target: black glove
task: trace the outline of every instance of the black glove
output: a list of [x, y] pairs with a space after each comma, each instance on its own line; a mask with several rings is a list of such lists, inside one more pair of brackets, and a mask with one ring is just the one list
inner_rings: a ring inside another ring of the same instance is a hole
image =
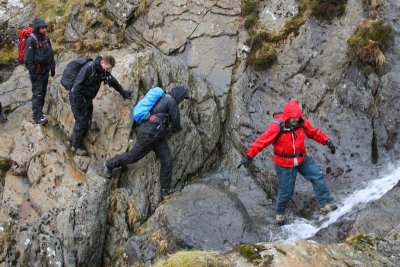
[[243, 156], [243, 159], [242, 159], [237, 167], [238, 170], [242, 165], [248, 166], [247, 165], [252, 161], [252, 157], [251, 159], [247, 154], [244, 158]]
[[336, 150], [336, 148], [332, 141], [330, 140], [328, 140], [326, 144], [331, 151], [332, 154], [335, 154]]
[[129, 91], [125, 91], [124, 89], [121, 94], [124, 100], [128, 99], [131, 100], [132, 98], [132, 93]]

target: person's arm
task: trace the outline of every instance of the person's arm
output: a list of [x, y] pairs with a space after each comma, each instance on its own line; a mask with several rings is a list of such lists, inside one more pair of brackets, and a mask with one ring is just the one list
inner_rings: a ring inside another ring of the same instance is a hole
[[180, 131], [182, 128], [180, 120], [180, 112], [179, 107], [175, 100], [171, 99], [173, 98], [170, 99], [174, 101], [168, 101], [168, 112], [171, 123], [172, 130], [175, 132]]
[[105, 80], [103, 80], [105, 84], [107, 84], [113, 88], [125, 99], [131, 99], [131, 92], [124, 90], [124, 88], [122, 87], [114, 76], [112, 76], [112, 74], [108, 72], [107, 71], [104, 79]]
[[267, 128], [254, 142], [250, 144], [248, 149], [247, 149], [246, 153], [250, 158], [254, 158], [260, 151], [269, 145], [274, 142], [280, 131], [280, 127], [278, 123], [272, 122]]
[[307, 137], [312, 139], [319, 143], [324, 145], [328, 142], [329, 138], [323, 131], [318, 128], [315, 128], [307, 119], [303, 117], [304, 123], [304, 127]]

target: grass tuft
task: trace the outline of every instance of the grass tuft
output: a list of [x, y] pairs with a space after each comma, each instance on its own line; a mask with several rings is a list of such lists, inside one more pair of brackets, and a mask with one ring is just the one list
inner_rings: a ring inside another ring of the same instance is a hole
[[161, 259], [157, 261], [154, 265], [154, 267], [203, 267], [207, 266], [208, 267], [231, 267], [232, 265], [229, 260], [225, 258], [221, 255], [215, 252], [199, 251], [181, 251], [171, 255], [165, 259]]
[[347, 40], [349, 47], [348, 55], [350, 59], [362, 65], [370, 65], [378, 69], [384, 65], [386, 60], [383, 52], [387, 49], [394, 39], [394, 35], [393, 30], [391, 26], [387, 25], [381, 20], [363, 20], [357, 27], [353, 35]]
[[129, 206], [126, 212], [127, 214], [127, 219], [128, 227], [132, 230], [134, 227], [134, 225], [137, 221], [137, 213], [135, 205], [134, 196], [130, 196], [129, 201]]
[[347, 0], [313, 0], [311, 7], [312, 10], [311, 13], [313, 16], [321, 20], [331, 20], [336, 17], [339, 17], [345, 14], [346, 8]]
[[242, 2], [241, 11], [242, 16], [253, 15], [259, 12], [258, 11], [259, 6], [258, 1], [252, 0], [245, 0]]
[[375, 248], [377, 244], [376, 243], [372, 237], [366, 234], [360, 233], [356, 233], [345, 240], [345, 243], [352, 246], [353, 247], [357, 250], [362, 251], [368, 251]]
[[13, 63], [11, 62], [15, 62], [18, 57], [18, 52], [16, 46], [5, 46], [1, 48], [0, 49], [0, 65], [7, 65]]
[[256, 71], [263, 71], [268, 69], [276, 62], [277, 58], [277, 54], [275, 48], [272, 44], [267, 43], [263, 43], [260, 47], [257, 48], [252, 50], [248, 59], [248, 64], [252, 65]]

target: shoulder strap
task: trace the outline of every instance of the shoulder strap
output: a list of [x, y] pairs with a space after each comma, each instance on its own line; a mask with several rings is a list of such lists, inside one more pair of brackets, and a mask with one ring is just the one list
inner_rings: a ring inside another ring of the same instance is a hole
[[[275, 117], [273, 120], [273, 123], [277, 123], [280, 128], [280, 130], [277, 136], [273, 142], [273, 145], [275, 145], [279, 138], [280, 138], [284, 131], [284, 124], [281, 118], [276, 119]], [[275, 113], [274, 114], [275, 116]]]
[[93, 60], [89, 60], [89, 61], [85, 63], [82, 67], [86, 65], [87, 64], [91, 64], [92, 68], [92, 74], [87, 78], [90, 79], [95, 73], [94, 64]]
[[158, 99], [149, 112], [149, 114], [153, 115], [153, 110], [159, 103], [162, 98], [166, 96], [166, 94], [163, 95]]
[[31, 37], [35, 40], [36, 44], [36, 48], [39, 49], [39, 43], [37, 38], [35, 34], [33, 33], [35, 32], [31, 32], [30, 34], [29, 32], [29, 36], [33, 36]]

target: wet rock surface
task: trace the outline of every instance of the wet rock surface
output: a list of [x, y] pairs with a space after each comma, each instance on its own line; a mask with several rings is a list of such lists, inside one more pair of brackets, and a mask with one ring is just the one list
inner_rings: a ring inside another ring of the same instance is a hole
[[[338, 202], [383, 174], [388, 162], [398, 162], [399, 158], [399, 70], [399, 38], [398, 5], [396, 1], [382, 1], [376, 12], [394, 28], [395, 40], [386, 55], [388, 63], [383, 71], [366, 75], [346, 57], [347, 40], [365, 15], [362, 2], [353, 0], [348, 1], [345, 15], [330, 22], [323, 22], [310, 18], [277, 47], [279, 60], [268, 71], [256, 72], [247, 64], [243, 45], [249, 34], [241, 26], [241, 1], [172, 1], [149, 1], [148, 11], [137, 17], [131, 15], [137, 8], [138, 1], [106, 1], [117, 26], [126, 25], [125, 34], [129, 44], [126, 48], [101, 52], [113, 54], [118, 61], [112, 73], [134, 97], [133, 101], [123, 101], [119, 94], [104, 85], [94, 102], [93, 122], [85, 140], [90, 157], [74, 156], [65, 144], [74, 123], [67, 92], [59, 83], [63, 69], [74, 54], [64, 54], [57, 59], [56, 77], [50, 79], [44, 110], [49, 117], [49, 124], [45, 127], [34, 125], [30, 108], [31, 88], [27, 70], [22, 66], [15, 67], [11, 76], [0, 84], [0, 100], [10, 120], [0, 126], [0, 238], [5, 245], [0, 254], [1, 266], [91, 266], [105, 264], [113, 266], [150, 262], [163, 255], [187, 248], [226, 251], [241, 243], [266, 242], [265, 255], [271, 255], [272, 266], [292, 265], [319, 266], [331, 261], [338, 265], [360, 263], [375, 266], [396, 266], [399, 262], [398, 256], [398, 185], [381, 199], [322, 230], [310, 241], [277, 241], [279, 229], [275, 224], [274, 206], [277, 184], [270, 147], [258, 155], [249, 168], [235, 169], [247, 146], [264, 131], [274, 112], [280, 111], [288, 98], [298, 98], [304, 113], [314, 125], [327, 133], [337, 146], [337, 154], [331, 155], [328, 148], [312, 141], [307, 141], [307, 151], [322, 168], [333, 199]], [[158, 85], [168, 89], [175, 84], [186, 84], [191, 92], [191, 100], [181, 107], [183, 131], [167, 138], [174, 159], [173, 186], [181, 191], [161, 202], [159, 190], [159, 163], [153, 152], [138, 162], [115, 171], [113, 179], [107, 180], [97, 175], [96, 170], [102, 160], [128, 150], [136, 140], [137, 126], [133, 124], [130, 114], [131, 109], [149, 87]], [[298, 175], [294, 198], [287, 209], [291, 221], [299, 216], [313, 220], [319, 215], [311, 184]], [[262, 1], [259, 17], [262, 23], [269, 24], [268, 10], [283, 19], [274, 21], [277, 29], [297, 12], [295, 2]], [[370, 252], [360, 251], [343, 241], [359, 231], [381, 239]], [[75, 42], [80, 38], [76, 33], [82, 23], [77, 15], [83, 10], [73, 10], [66, 32], [66, 41]], [[11, 25], [30, 19], [6, 14], [0, 17]], [[235, 254], [229, 255], [238, 267], [244, 261]], [[116, 47], [124, 44], [112, 44], [117, 40], [110, 35], [110, 45]]]

